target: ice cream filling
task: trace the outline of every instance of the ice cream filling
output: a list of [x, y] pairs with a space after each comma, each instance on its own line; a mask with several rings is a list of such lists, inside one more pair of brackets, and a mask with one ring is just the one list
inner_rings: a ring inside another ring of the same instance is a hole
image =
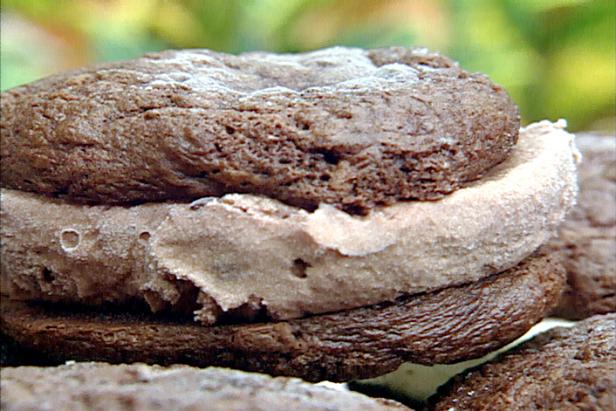
[[273, 319], [287, 319], [379, 303], [404, 295], [475, 281], [514, 266], [549, 239], [575, 201], [577, 191], [576, 164], [579, 157], [572, 136], [564, 130], [565, 123], [543, 121], [521, 129], [519, 142], [509, 158], [471, 185], [435, 202], [403, 202], [374, 210], [367, 216], [353, 216], [323, 203], [314, 213], [272, 199], [246, 194], [232, 194], [219, 198], [203, 198], [190, 204], [158, 203], [129, 207], [76, 205], [34, 194], [2, 189], [2, 293], [14, 298], [80, 302], [90, 304], [145, 299], [153, 310], [174, 309], [193, 311], [197, 320], [210, 325], [229, 313], [246, 321], [264, 314]]

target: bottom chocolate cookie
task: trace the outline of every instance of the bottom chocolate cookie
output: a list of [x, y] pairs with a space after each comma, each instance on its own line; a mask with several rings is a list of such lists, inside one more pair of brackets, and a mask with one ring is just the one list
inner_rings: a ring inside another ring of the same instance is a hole
[[112, 365], [101, 363], [76, 363], [55, 367], [31, 367], [3, 368], [1, 373], [2, 398], [0, 407], [4, 410], [169, 410], [206, 410], [217, 411], [250, 410], [329, 410], [333, 411], [353, 409], [374, 411], [405, 410], [409, 408], [390, 400], [372, 398], [351, 391], [310, 384], [294, 378], [273, 378], [263, 375], [219, 368], [200, 369], [184, 366], [163, 367], [140, 364], [128, 365]]
[[577, 410], [616, 410], [616, 314], [590, 317], [571, 328], [557, 328], [544, 333], [498, 359], [454, 380], [434, 403], [434, 410]]
[[217, 365], [277, 375], [296, 376], [311, 381], [325, 380], [340, 381], [378, 376], [396, 369], [402, 362], [409, 361], [422, 364], [448, 363], [481, 356], [514, 340], [543, 318], [556, 303], [564, 285], [564, 269], [548, 256], [542, 255], [529, 258], [510, 270], [475, 283], [402, 298], [394, 302], [283, 322], [224, 325], [205, 327], [186, 320], [163, 318], [146, 313], [93, 312], [83, 308], [34, 305], [2, 299], [1, 330], [26, 348], [44, 352], [52, 358], [63, 360], [105, 361], [114, 363], [139, 362], [166, 364], [182, 363], [200, 366]]
[[449, 364], [424, 365], [409, 363], [402, 364], [396, 371], [372, 379], [349, 382], [350, 388], [363, 393], [395, 399], [403, 403], [416, 404], [416, 408], [423, 409], [423, 405], [437, 392], [438, 388], [446, 383], [455, 376], [492, 360], [503, 353], [508, 351], [539, 334], [552, 328], [572, 326], [576, 323], [566, 320], [551, 318], [546, 318], [535, 325], [526, 333], [514, 341], [484, 356], [460, 362]]

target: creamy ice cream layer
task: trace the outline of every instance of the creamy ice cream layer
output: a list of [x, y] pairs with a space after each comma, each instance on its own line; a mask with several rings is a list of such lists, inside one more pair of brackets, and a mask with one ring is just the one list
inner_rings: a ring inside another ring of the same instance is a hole
[[403, 202], [374, 210], [367, 216], [353, 216], [323, 203], [314, 213], [286, 205], [276, 200], [247, 194], [233, 194], [218, 198], [204, 198], [189, 204], [161, 203], [122, 207], [76, 205], [25, 192], [2, 189], [2, 232], [1, 269], [2, 293], [18, 299], [39, 299], [55, 301], [76, 301], [89, 304], [145, 299], [154, 310], [172, 308], [194, 310], [196, 319], [210, 325], [228, 311], [247, 319], [264, 312], [275, 319], [287, 319], [368, 305], [394, 299], [399, 296], [475, 281], [516, 265], [548, 240], [573, 204], [577, 193], [576, 170], [577, 153], [572, 136], [564, 130], [564, 124], [544, 121], [521, 130], [519, 141], [511, 156], [479, 180], [441, 200], [430, 202]]

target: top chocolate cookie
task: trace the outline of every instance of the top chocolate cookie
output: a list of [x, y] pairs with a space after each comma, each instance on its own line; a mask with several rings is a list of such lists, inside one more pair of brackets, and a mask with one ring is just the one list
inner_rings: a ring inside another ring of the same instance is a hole
[[519, 112], [504, 90], [480, 74], [469, 74], [448, 58], [420, 49], [397, 48], [365, 50], [340, 47], [293, 55], [250, 53], [235, 56], [203, 50], [172, 51], [150, 54], [135, 60], [101, 65], [54, 76], [4, 92], [1, 97], [1, 186], [56, 196], [87, 203], [120, 204], [173, 200], [182, 201], [234, 192], [259, 193], [299, 207], [313, 209], [323, 201], [352, 213], [367, 213], [373, 206], [390, 204], [400, 199], [438, 199], [480, 176], [487, 170], [507, 157], [518, 136]]

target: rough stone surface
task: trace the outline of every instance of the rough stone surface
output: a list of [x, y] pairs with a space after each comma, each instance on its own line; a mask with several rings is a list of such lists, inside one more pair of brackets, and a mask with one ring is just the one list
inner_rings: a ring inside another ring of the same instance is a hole
[[571, 328], [559, 328], [551, 330], [498, 359], [481, 367], [463, 377], [458, 377], [454, 384], [449, 387], [434, 407], [435, 410], [590, 410], [616, 410], [616, 314], [590, 317]]
[[525, 261], [513, 270], [468, 285], [448, 288], [440, 291], [401, 298], [396, 302], [281, 322], [222, 325], [207, 327], [174, 318], [164, 318], [125, 310], [118, 312], [90, 311], [76, 307], [59, 308], [46, 305], [33, 305], [2, 299], [1, 331], [25, 348], [43, 352], [57, 360], [79, 360], [127, 363], [138, 361], [163, 364], [186, 363], [199, 366], [218, 365], [278, 375], [296, 376], [311, 381], [325, 380], [336, 381], [375, 377], [394, 370], [404, 361], [427, 364], [456, 362], [481, 356], [514, 340], [543, 318], [556, 303], [564, 286], [564, 269], [548, 256], [539, 255]]
[[243, 194], [201, 199], [191, 204], [146, 204], [132, 207], [86, 206], [14, 190], [2, 189], [0, 271], [2, 292], [14, 299], [74, 302], [93, 305], [110, 302], [118, 305], [133, 299], [146, 300], [154, 311], [194, 312], [197, 320], [210, 325], [229, 316], [249, 321], [261, 315], [278, 320], [365, 306], [395, 299], [400, 296], [475, 281], [515, 266], [553, 236], [575, 199], [577, 186], [572, 136], [564, 131], [562, 123], [539, 122], [524, 129], [511, 156], [478, 181], [436, 202], [403, 202], [376, 210], [366, 217], [352, 216], [329, 205], [312, 212], [283, 204], [276, 200]]
[[1, 178], [3, 187], [48, 194], [82, 202], [110, 204], [125, 204], [169, 200], [188, 200], [237, 192], [262, 194], [305, 209], [314, 209], [321, 203], [332, 204], [348, 212], [364, 214], [376, 205], [391, 204], [400, 199], [438, 199], [477, 178], [507, 157], [518, 137], [519, 112], [504, 90], [480, 74], [468, 74], [449, 59], [423, 49], [390, 48], [370, 51], [340, 47], [293, 55], [251, 53], [235, 56], [203, 50], [170, 51], [146, 55], [136, 60], [100, 65], [50, 77], [1, 94]]
[[568, 273], [568, 286], [559, 305], [553, 314], [566, 318], [581, 319], [597, 314], [602, 314], [616, 311], [616, 136], [578, 135], [575, 140], [584, 157], [579, 167], [580, 194], [577, 205], [559, 230], [559, 237], [550, 243], [551, 247], [562, 252], [565, 258], [563, 262]]
[[0, 384], [2, 391], [1, 405], [3, 410], [41, 410], [97, 410], [148, 411], [152, 410], [261, 411], [289, 410], [308, 411], [326, 410], [331, 411], [355, 409], [372, 411], [405, 410], [410, 409], [391, 400], [370, 398], [355, 392], [306, 383], [300, 380], [280, 377], [274, 378], [263, 375], [220, 368], [199, 369], [185, 366], [161, 367], [142, 364], [124, 365], [112, 365], [101, 363], [77, 363], [54, 367], [34, 367], [2, 368]]

